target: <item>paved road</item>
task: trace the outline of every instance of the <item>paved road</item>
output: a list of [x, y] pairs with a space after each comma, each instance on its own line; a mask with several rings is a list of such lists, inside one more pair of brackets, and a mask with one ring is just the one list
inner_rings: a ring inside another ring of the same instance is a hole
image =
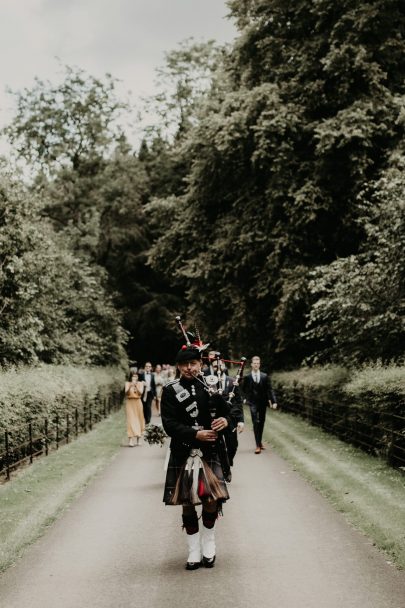
[[165, 449], [147, 446], [121, 449], [119, 455], [39, 542], [35, 544], [17, 564], [0, 577], [0, 605], [5, 608], [147, 608], [233, 607], [325, 608], [405, 608], [405, 573], [396, 571], [365, 537], [355, 531], [305, 482], [281, 459], [268, 450], [260, 455], [253, 454], [253, 440], [247, 430], [242, 436], [230, 491], [231, 499], [224, 507], [224, 518], [218, 522], [217, 562], [215, 568], [189, 572], [184, 569], [186, 554], [185, 533], [180, 530], [180, 507], [165, 507], [161, 501], [164, 475], [163, 468]]

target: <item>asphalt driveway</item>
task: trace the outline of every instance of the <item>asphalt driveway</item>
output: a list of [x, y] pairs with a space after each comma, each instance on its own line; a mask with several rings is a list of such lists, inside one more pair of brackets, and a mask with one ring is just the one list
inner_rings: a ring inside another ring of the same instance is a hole
[[181, 529], [181, 507], [165, 507], [162, 502], [166, 448], [145, 446], [122, 449], [116, 458], [36, 544], [31, 547], [20, 561], [0, 577], [0, 605], [5, 608], [172, 608], [207, 607], [342, 608], [405, 608], [405, 573], [397, 570], [374, 548], [369, 540], [356, 531], [306, 482], [275, 454], [268, 449], [258, 456], [253, 453], [254, 442], [248, 430], [242, 435], [229, 490], [231, 498], [224, 508], [224, 517], [217, 522], [217, 560], [214, 569], [184, 570], [187, 553], [185, 533]]

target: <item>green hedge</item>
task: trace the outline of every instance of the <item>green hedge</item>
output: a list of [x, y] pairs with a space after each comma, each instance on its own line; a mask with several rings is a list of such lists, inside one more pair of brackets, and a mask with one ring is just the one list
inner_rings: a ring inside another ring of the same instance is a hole
[[64, 418], [69, 414], [73, 420], [76, 408], [81, 414], [92, 403], [96, 420], [96, 412], [101, 410], [105, 404], [105, 400], [113, 396], [117, 397], [123, 389], [125, 378], [125, 372], [119, 367], [78, 367], [59, 365], [43, 365], [38, 367], [18, 368], [0, 372], [0, 452], [4, 444], [4, 431], [9, 431], [11, 444], [15, 446], [27, 439], [27, 423], [32, 422], [34, 432], [43, 428], [44, 420], [48, 418], [51, 426], [57, 416]]
[[373, 399], [380, 402], [381, 398], [387, 400], [387, 396], [394, 395], [405, 398], [405, 367], [397, 365], [384, 366], [380, 364], [374, 364], [355, 370], [338, 366], [312, 367], [305, 367], [285, 372], [275, 372], [272, 377], [276, 383], [291, 387], [296, 386], [328, 393], [337, 389], [341, 390], [346, 394], [358, 398], [373, 395]]
[[335, 434], [342, 439], [369, 452], [383, 457], [392, 465], [405, 468], [405, 367], [397, 365], [384, 366], [376, 364], [355, 370], [336, 366], [304, 368], [286, 372], [278, 372], [273, 375], [273, 381], [281, 408], [303, 416], [310, 422]]

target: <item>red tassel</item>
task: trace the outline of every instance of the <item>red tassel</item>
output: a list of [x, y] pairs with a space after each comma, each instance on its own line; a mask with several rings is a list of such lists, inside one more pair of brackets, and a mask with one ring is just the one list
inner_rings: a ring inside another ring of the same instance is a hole
[[204, 482], [204, 479], [200, 477], [198, 484], [198, 496], [201, 498], [203, 498], [209, 495], [207, 492], [207, 490], [206, 486]]

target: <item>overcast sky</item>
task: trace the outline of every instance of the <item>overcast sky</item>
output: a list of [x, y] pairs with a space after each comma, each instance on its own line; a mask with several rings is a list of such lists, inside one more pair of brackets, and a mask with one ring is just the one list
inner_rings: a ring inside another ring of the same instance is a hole
[[232, 41], [236, 34], [233, 24], [226, 16], [229, 11], [224, 0], [0, 0], [0, 129], [9, 121], [13, 113], [13, 100], [5, 91], [7, 86], [16, 91], [31, 86], [35, 76], [57, 82], [61, 71], [57, 58], [64, 64], [75, 65], [98, 77], [108, 72], [122, 80], [122, 93], [131, 89], [134, 99], [153, 93], [154, 69], [163, 63], [164, 52], [175, 48], [179, 42], [191, 36], [198, 41], [214, 39], [220, 42]]

